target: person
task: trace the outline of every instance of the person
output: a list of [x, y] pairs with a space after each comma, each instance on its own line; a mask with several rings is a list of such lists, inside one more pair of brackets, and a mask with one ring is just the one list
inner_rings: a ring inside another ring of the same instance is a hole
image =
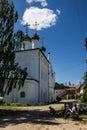
[[80, 109], [80, 108], [79, 104], [76, 105], [77, 111], [78, 114]]
[[72, 113], [76, 113], [76, 104], [74, 104], [72, 108]]
[[50, 106], [49, 109], [50, 109], [50, 113], [54, 115], [56, 114], [56, 110]]
[[73, 104], [72, 108], [70, 109], [68, 105], [67, 104], [66, 109], [65, 118], [68, 118], [69, 117], [73, 119], [79, 119], [78, 112], [77, 114], [76, 104]]
[[78, 116], [76, 104], [74, 104], [72, 108], [71, 117], [71, 118], [75, 119], [79, 117]]
[[66, 104], [65, 111], [65, 117], [64, 115], [65, 119], [70, 117], [71, 115], [72, 110], [70, 108], [68, 104]]

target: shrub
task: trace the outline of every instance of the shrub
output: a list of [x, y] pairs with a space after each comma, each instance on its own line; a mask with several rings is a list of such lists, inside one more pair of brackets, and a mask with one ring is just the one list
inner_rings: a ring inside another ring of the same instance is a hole
[[0, 105], [2, 105], [4, 101], [2, 100], [0, 100]]
[[61, 97], [57, 96], [56, 99], [58, 102], [61, 101]]
[[32, 106], [42, 106], [50, 104], [48, 103], [41, 102], [39, 103], [32, 104]]

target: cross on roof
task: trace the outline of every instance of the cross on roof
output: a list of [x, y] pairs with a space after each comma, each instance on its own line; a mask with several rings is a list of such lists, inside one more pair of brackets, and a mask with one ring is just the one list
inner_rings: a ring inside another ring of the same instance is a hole
[[28, 35], [28, 27], [31, 25], [27, 23], [23, 26], [26, 28], [26, 35]]
[[38, 24], [36, 21], [34, 25], [35, 29], [35, 34], [37, 32], [37, 28], [39, 24]]

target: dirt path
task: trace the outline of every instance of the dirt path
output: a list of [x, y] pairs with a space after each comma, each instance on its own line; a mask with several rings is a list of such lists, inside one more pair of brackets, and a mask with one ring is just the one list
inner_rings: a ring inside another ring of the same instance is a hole
[[[0, 130], [87, 130], [87, 124], [83, 124], [82, 122], [74, 121], [73, 121], [69, 119], [66, 120], [62, 118], [56, 118], [52, 116], [49, 112], [49, 105], [46, 106], [34, 107], [27, 107], [15, 108], [15, 110], [9, 111], [9, 110], [4, 113], [3, 114], [3, 110], [2, 109], [2, 113], [1, 110], [0, 111], [2, 114], [1, 113], [0, 120]], [[63, 106], [62, 104], [52, 104], [51, 106], [55, 108], [57, 110]], [[20, 110], [17, 110], [18, 109]]]

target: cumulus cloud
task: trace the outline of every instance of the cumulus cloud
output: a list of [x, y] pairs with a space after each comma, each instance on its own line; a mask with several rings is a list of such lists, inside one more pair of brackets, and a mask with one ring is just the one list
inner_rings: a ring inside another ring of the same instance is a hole
[[61, 12], [59, 9], [58, 9], [56, 9], [56, 11], [58, 14], [59, 16]]
[[46, 8], [41, 8], [43, 9], [36, 7], [29, 7], [31, 8], [27, 8], [24, 13], [22, 18], [21, 22], [24, 26], [26, 23], [30, 24], [30, 28], [33, 29], [35, 29], [35, 26], [34, 25], [36, 21], [39, 25], [37, 29], [37, 30], [41, 30], [41, 29], [50, 27], [56, 24], [58, 16], [53, 10]]
[[36, 2], [40, 2], [41, 4], [41, 6], [45, 7], [45, 6], [49, 5], [48, 4], [46, 0], [26, 0], [26, 2], [31, 3]]

